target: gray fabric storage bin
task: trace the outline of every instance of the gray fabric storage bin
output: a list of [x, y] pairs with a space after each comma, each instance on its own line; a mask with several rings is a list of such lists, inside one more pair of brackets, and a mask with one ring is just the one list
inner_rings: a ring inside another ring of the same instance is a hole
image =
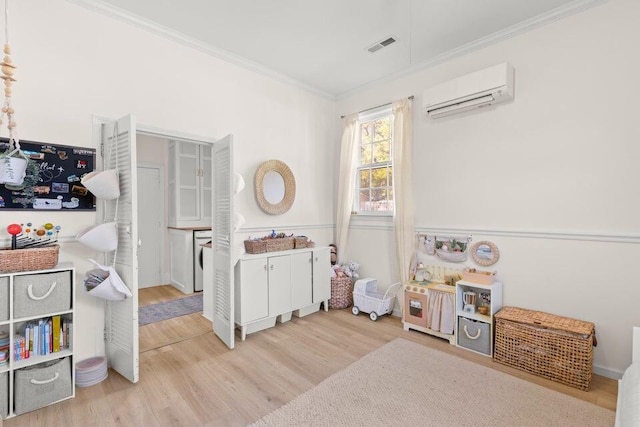
[[9, 319], [9, 277], [0, 277], [0, 321], [4, 321]]
[[0, 373], [0, 418], [6, 418], [8, 414], [8, 401], [9, 397], [8, 382], [8, 372]]
[[459, 317], [457, 334], [458, 340], [458, 345], [465, 348], [488, 355], [491, 355], [491, 331], [490, 324], [478, 321], [474, 321], [463, 317]]
[[68, 357], [16, 370], [14, 373], [14, 399], [15, 403], [14, 410], [15, 414], [18, 415], [40, 408], [52, 403], [71, 396], [73, 394], [70, 358]]
[[[61, 272], [34, 274], [20, 275], [14, 276], [14, 312], [13, 317], [18, 318], [41, 315], [68, 310], [71, 308], [71, 271], [62, 271]], [[54, 283], [56, 284], [52, 291], [51, 289]]]

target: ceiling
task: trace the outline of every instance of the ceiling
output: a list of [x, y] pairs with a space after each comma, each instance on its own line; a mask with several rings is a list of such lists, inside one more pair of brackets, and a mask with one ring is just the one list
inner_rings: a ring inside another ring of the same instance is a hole
[[[239, 64], [300, 85], [331, 98], [340, 98], [368, 85], [424, 67], [584, 9], [603, 0], [305, 0], [104, 0], [74, 0], [89, 7], [158, 32]], [[372, 54], [367, 49], [373, 44], [391, 36], [398, 41]]]

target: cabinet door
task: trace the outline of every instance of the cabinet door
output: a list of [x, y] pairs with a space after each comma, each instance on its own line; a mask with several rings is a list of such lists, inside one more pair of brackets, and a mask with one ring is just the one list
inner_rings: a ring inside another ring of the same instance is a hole
[[313, 251], [313, 303], [320, 303], [318, 302], [329, 300], [331, 291], [330, 267], [331, 269], [330, 260], [330, 255], [329, 248], [322, 248]]
[[245, 324], [252, 321], [269, 316], [269, 289], [267, 279], [267, 258], [258, 258], [260, 259], [243, 260], [239, 261], [235, 279], [238, 285], [239, 298], [236, 298], [236, 313], [239, 317], [237, 318], [238, 323]]
[[284, 256], [268, 257], [269, 295], [268, 299], [269, 303], [269, 317], [276, 316], [291, 311], [291, 255], [282, 255]]
[[193, 292], [194, 281], [193, 268], [193, 232], [190, 230], [184, 230], [168, 229], [170, 253], [170, 281], [173, 286], [185, 293], [189, 293]]
[[312, 252], [302, 252], [302, 253], [291, 254], [291, 287], [292, 309], [293, 310], [312, 305]]
[[199, 150], [199, 145], [185, 142], [180, 142], [178, 146], [178, 154], [176, 171], [177, 175], [177, 189], [180, 201], [177, 207], [178, 215], [178, 220], [196, 220], [200, 219], [200, 194], [199, 196], [200, 179], [198, 154]]
[[200, 192], [201, 200], [201, 213], [200, 218], [203, 225], [209, 224], [211, 221], [212, 204], [211, 200], [212, 194], [211, 180], [212, 168], [212, 149], [211, 145], [201, 145], [200, 150], [201, 190]]

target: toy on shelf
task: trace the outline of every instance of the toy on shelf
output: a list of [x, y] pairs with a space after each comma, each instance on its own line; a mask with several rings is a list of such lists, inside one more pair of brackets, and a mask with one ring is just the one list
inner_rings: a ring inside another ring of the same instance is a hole
[[58, 235], [62, 227], [58, 225], [57, 226], [49, 222], [40, 227], [34, 227], [33, 223], [29, 222], [25, 224], [10, 224], [7, 228], [8, 233], [12, 235], [11, 249], [23, 249], [37, 247], [43, 247], [50, 246], [57, 243]]

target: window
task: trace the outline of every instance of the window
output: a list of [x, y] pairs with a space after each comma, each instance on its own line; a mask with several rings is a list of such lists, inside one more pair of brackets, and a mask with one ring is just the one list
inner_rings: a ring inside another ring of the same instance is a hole
[[385, 108], [360, 117], [359, 123], [360, 127], [360, 136], [354, 199], [354, 212], [360, 214], [392, 214], [394, 210], [394, 199], [393, 194], [392, 171], [393, 166], [392, 161], [393, 140], [392, 129], [392, 116], [390, 107]]

